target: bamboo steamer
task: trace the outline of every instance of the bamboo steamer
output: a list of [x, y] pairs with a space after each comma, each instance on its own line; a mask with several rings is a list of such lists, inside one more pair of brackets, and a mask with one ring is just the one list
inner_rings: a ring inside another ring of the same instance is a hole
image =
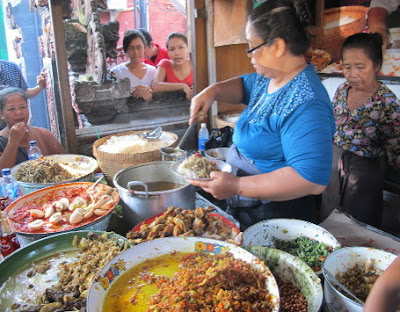
[[[116, 173], [125, 168], [138, 164], [154, 161], [160, 161], [161, 159], [160, 146], [155, 146], [157, 145], [152, 143], [153, 147], [149, 147], [149, 151], [141, 152], [117, 153], [110, 153], [98, 150], [100, 146], [113, 136], [121, 136], [144, 133], [149, 130], [144, 131], [131, 131], [107, 136], [95, 141], [93, 145], [93, 153], [107, 181], [111, 185], [113, 185], [113, 178]], [[163, 135], [171, 136], [170, 144], [161, 147], [174, 147], [177, 145], [178, 137], [176, 134], [169, 132], [163, 131]], [[148, 145], [152, 145], [150, 141]]]
[[341, 47], [344, 41], [348, 36], [364, 31], [367, 25], [366, 15], [368, 8], [363, 6], [344, 6], [342, 7], [328, 9], [324, 11], [323, 26], [323, 43], [321, 48], [330, 54], [333, 62], [334, 62], [340, 59], [340, 53]]

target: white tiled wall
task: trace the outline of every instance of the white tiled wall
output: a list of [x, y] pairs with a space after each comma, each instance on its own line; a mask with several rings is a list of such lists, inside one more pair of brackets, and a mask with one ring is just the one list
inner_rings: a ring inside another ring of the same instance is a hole
[[[335, 92], [339, 85], [345, 81], [345, 80], [346, 79], [342, 78], [331, 77], [331, 78], [324, 79], [322, 82], [326, 89], [331, 99], [333, 98]], [[394, 92], [398, 99], [400, 99], [400, 84], [394, 84], [388, 81], [382, 81]]]

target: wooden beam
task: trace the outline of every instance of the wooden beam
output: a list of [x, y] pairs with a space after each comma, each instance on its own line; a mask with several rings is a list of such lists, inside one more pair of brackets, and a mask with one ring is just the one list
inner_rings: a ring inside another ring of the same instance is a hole
[[68, 153], [77, 153], [77, 148], [75, 128], [74, 118], [72, 106], [72, 102], [70, 90], [69, 77], [66, 56], [65, 37], [63, 19], [62, 0], [51, 0], [49, 3], [53, 30], [54, 40], [55, 56], [57, 71], [57, 76], [60, 98], [60, 103], [56, 103], [56, 105], [60, 105], [62, 115], [61, 122], [59, 121], [59, 127], [61, 135], [61, 140], [65, 148]]

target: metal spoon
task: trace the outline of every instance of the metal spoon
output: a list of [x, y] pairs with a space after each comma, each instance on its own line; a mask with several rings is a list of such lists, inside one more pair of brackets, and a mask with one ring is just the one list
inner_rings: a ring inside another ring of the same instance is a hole
[[162, 155], [168, 155], [172, 157], [173, 158], [178, 159], [187, 154], [186, 153], [185, 151], [181, 149], [181, 145], [185, 142], [189, 134], [193, 128], [196, 124], [196, 122], [193, 122], [186, 130], [183, 135], [177, 146], [178, 147], [165, 147], [160, 149]]
[[355, 301], [363, 306], [364, 304], [364, 302], [358, 298], [349, 290], [334, 277], [327, 269], [323, 268], [322, 268], [325, 276], [328, 277], [328, 281], [332, 284], [338, 287]]
[[161, 126], [159, 126], [151, 131], [142, 133], [141, 136], [147, 139], [155, 139], [159, 138], [162, 134], [162, 130]]

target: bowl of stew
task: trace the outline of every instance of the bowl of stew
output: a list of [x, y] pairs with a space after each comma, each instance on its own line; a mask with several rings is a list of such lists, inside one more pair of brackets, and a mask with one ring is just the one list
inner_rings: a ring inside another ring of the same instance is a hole
[[196, 237], [168, 237], [144, 242], [129, 249], [114, 258], [97, 275], [89, 290], [87, 305], [87, 312], [101, 312], [112, 311], [114, 306], [118, 306], [120, 312], [131, 311], [166, 311], [166, 307], [179, 311], [183, 311], [184, 307], [193, 311], [214, 311], [216, 307], [225, 308], [233, 308], [237, 311], [256, 311], [270, 312], [279, 310], [279, 294], [276, 282], [272, 274], [265, 264], [249, 252], [235, 245], [222, 241]]
[[6, 209], [10, 221], [13, 228], [21, 245], [25, 245], [35, 240], [57, 233], [79, 230], [106, 230], [111, 218], [111, 213], [119, 201], [119, 196], [117, 191], [109, 186], [100, 183], [96, 185], [92, 182], [75, 182], [77, 183], [62, 184], [49, 187], [39, 190], [23, 196], [9, 205]]
[[386, 251], [374, 248], [364, 247], [345, 247], [331, 253], [326, 259], [323, 265], [324, 285], [325, 310], [329, 312], [340, 311], [362, 312], [364, 305], [358, 302], [346, 295], [334, 285], [326, 274], [325, 269], [332, 275], [354, 295], [364, 303], [373, 284], [376, 280], [383, 272], [395, 259], [396, 255]]

